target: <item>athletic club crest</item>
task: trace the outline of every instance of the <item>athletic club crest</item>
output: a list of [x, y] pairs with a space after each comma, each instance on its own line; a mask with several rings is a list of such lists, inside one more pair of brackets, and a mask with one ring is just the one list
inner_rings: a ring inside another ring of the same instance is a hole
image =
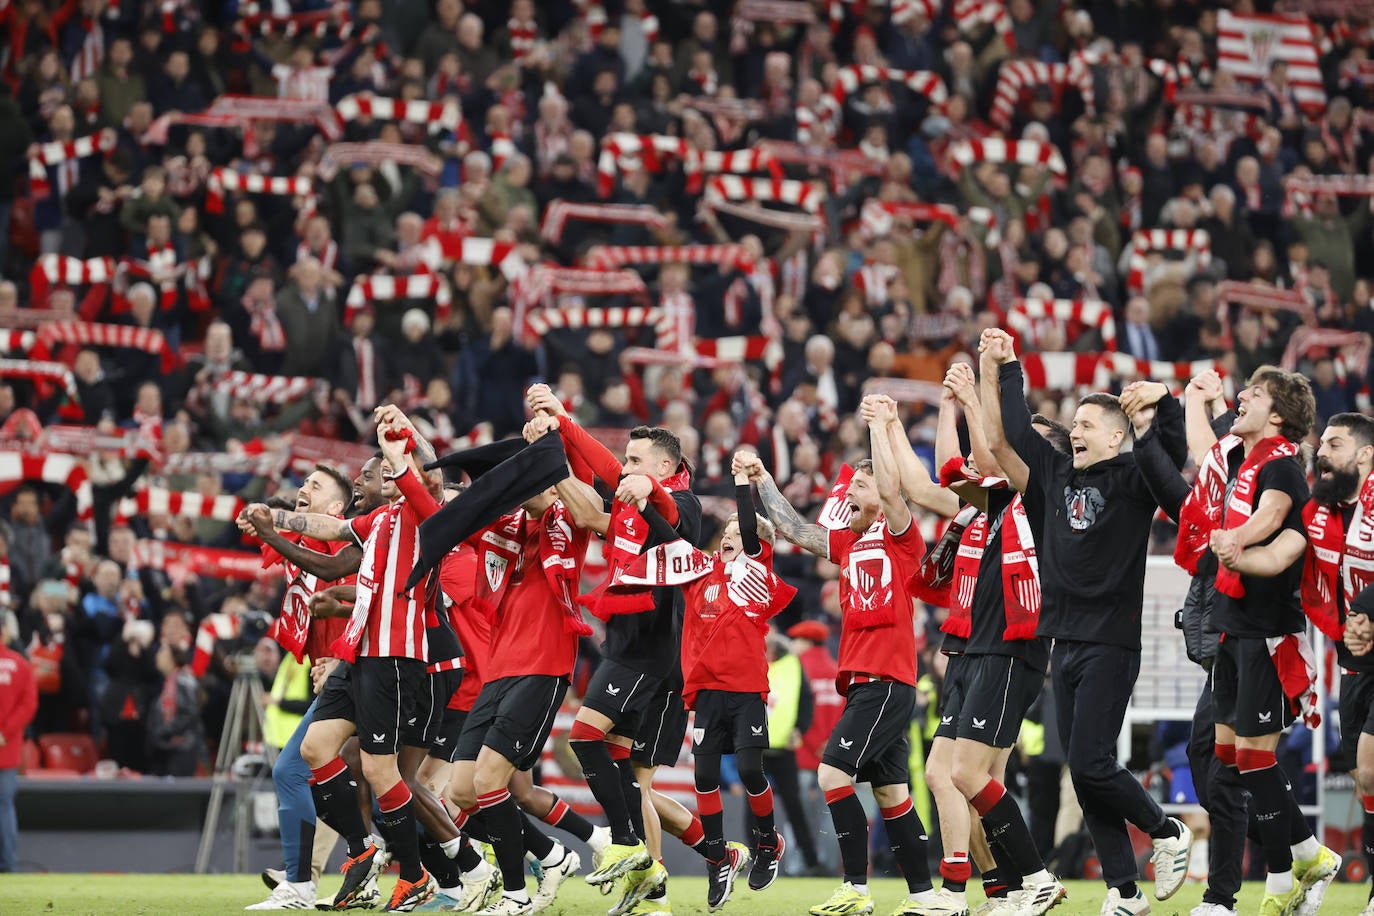
[[720, 591], [720, 586], [717, 584], [712, 584], [705, 589], [704, 593], [704, 597], [707, 604], [712, 604], [718, 599]]
[[1272, 54], [1278, 35], [1273, 29], [1265, 27], [1257, 27], [1250, 30], [1247, 36], [1253, 62], [1265, 72], [1269, 70]]
[[1086, 530], [1094, 524], [1105, 505], [1105, 499], [1096, 487], [1074, 488], [1066, 487], [1064, 491], [1067, 516], [1070, 527], [1076, 531]]
[[485, 572], [491, 591], [495, 592], [499, 591], [506, 574], [508, 563], [507, 558], [488, 550], [485, 554]]

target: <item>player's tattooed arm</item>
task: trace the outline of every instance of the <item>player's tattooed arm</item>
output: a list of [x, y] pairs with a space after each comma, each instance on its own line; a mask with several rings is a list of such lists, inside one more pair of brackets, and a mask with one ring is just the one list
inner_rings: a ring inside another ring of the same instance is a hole
[[765, 474], [754, 478], [762, 504], [778, 533], [794, 544], [821, 558], [828, 558], [829, 535], [826, 529], [819, 525], [806, 522], [780, 491], [771, 475]]
[[324, 541], [336, 541], [353, 540], [346, 520], [327, 515], [312, 513], [303, 513], [279, 509], [273, 511], [273, 525], [276, 529], [290, 531]]

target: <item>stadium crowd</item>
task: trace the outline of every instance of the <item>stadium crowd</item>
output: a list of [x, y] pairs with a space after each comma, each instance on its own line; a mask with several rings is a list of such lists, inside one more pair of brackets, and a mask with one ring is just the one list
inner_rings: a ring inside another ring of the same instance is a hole
[[[321, 458], [354, 469], [374, 451], [376, 406], [397, 403], [441, 453], [521, 433], [529, 383], [546, 379], [566, 411], [617, 451], [638, 424], [661, 424], [679, 437], [712, 531], [735, 509], [731, 455], [749, 445], [801, 516], [815, 517], [840, 467], [868, 455], [862, 396], [894, 396], [915, 450], [932, 466], [942, 379], [990, 327], [1013, 331], [1039, 415], [1067, 420], [1079, 392], [1148, 377], [1181, 384], [1208, 367], [1235, 381], [1272, 362], [1310, 376], [1319, 420], [1366, 407], [1374, 294], [1360, 266], [1374, 263], [1371, 28], [1330, 3], [1300, 25], [1310, 58], [1245, 18], [1270, 9], [1242, 0], [1230, 20], [1207, 4], [741, 0], [712, 3], [489, 2], [212, 4], [33, 0], [5, 5], [0, 146], [0, 442], [6, 451], [0, 548], [20, 646], [37, 669], [38, 706], [30, 735], [87, 730], [122, 768], [156, 774], [193, 774], [222, 728], [232, 680], [248, 662], [270, 688], [278, 657], [258, 639], [281, 604], [282, 577], [261, 565], [234, 521], [245, 504], [290, 493]], [[778, 626], [841, 619], [835, 566], [780, 549], [776, 566], [800, 591]], [[917, 621], [923, 660], [935, 655], [941, 614]], [[1236, 40], [1269, 65], [1257, 73], [1236, 61]]]

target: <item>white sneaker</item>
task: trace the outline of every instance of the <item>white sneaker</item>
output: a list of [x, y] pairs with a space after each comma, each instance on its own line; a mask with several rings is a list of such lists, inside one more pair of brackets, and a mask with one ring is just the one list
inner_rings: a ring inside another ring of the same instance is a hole
[[1017, 899], [1016, 916], [1041, 916], [1057, 905], [1068, 896], [1065, 886], [1052, 876], [1048, 881], [1038, 881], [1023, 883], [1023, 887], [1014, 893]]
[[1364, 909], [1360, 912], [1360, 916], [1374, 916], [1374, 899], [1371, 899]]
[[906, 899], [893, 914], [910, 914], [910, 916], [967, 916], [969, 910], [966, 895], [942, 887], [927, 898], [916, 900]]
[[580, 867], [580, 859], [577, 854], [560, 843], [556, 845], [552, 855], [561, 851], [563, 856], [554, 864], [543, 864], [536, 891], [532, 896], [534, 907], [534, 912], [538, 912], [552, 905], [556, 898], [557, 892], [562, 883], [577, 872]]
[[1009, 892], [1005, 897], [989, 898], [972, 911], [972, 916], [1020, 916], [1022, 898], [1020, 889]]
[[309, 882], [299, 884], [283, 881], [276, 885], [269, 896], [262, 902], [245, 907], [246, 910], [314, 909], [316, 898], [314, 884]]
[[1099, 912], [1099, 916], [1143, 916], [1150, 912], [1150, 906], [1143, 893], [1138, 888], [1135, 895], [1130, 898], [1124, 898], [1118, 888], [1110, 888], [1107, 896]]
[[1190, 916], [1237, 916], [1237, 911], [1219, 904], [1205, 902], [1200, 904], [1190, 912]]
[[535, 905], [532, 900], [520, 901], [508, 894], [502, 893], [495, 903], [479, 911], [476, 916], [527, 916], [536, 912]]
[[1169, 818], [1180, 831], [1179, 837], [1152, 840], [1153, 850], [1151, 860], [1154, 870], [1155, 889], [1154, 894], [1159, 901], [1166, 900], [1173, 896], [1183, 884], [1187, 876], [1193, 841], [1192, 831], [1177, 818]]
[[601, 852], [612, 843], [612, 834], [608, 826], [596, 826], [593, 830], [587, 844], [593, 852], [593, 866], [599, 868]]
[[462, 892], [460, 898], [460, 905], [456, 908], [459, 913], [479, 910], [495, 903], [500, 896], [503, 888], [502, 873], [483, 859], [479, 866], [462, 874]]

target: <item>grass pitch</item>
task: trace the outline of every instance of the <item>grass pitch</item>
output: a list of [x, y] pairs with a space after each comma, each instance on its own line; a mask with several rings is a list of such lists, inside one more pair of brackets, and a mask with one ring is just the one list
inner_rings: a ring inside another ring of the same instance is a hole
[[[267, 892], [256, 876], [17, 874], [0, 876], [0, 914], [120, 914], [241, 914], [245, 905], [263, 900]], [[766, 892], [756, 894], [739, 887], [722, 912], [723, 916], [803, 916], [810, 906], [823, 901], [837, 884], [827, 879], [782, 878]], [[612, 902], [578, 879], [566, 884], [556, 905], [545, 912], [563, 916], [602, 914]], [[1106, 891], [1099, 882], [1069, 881], [1070, 898], [1053, 911], [1054, 916], [1097, 916]], [[705, 878], [680, 878], [670, 881], [670, 896], [675, 914], [706, 914]], [[1331, 887], [1321, 911], [1324, 915], [1353, 916], [1365, 906], [1368, 886], [1336, 883]], [[1202, 886], [1189, 883], [1170, 901], [1152, 904], [1152, 916], [1185, 916], [1201, 900]], [[880, 880], [872, 884], [877, 916], [889, 913], [904, 895], [905, 886], [896, 880]], [[1263, 884], [1251, 881], [1245, 887], [1237, 908], [1242, 915], [1257, 912]], [[379, 882], [384, 893], [389, 892], [395, 878], [385, 877]], [[981, 893], [971, 886], [970, 903], [976, 906], [982, 899]], [[336, 889], [338, 878], [324, 880], [324, 890]]]

